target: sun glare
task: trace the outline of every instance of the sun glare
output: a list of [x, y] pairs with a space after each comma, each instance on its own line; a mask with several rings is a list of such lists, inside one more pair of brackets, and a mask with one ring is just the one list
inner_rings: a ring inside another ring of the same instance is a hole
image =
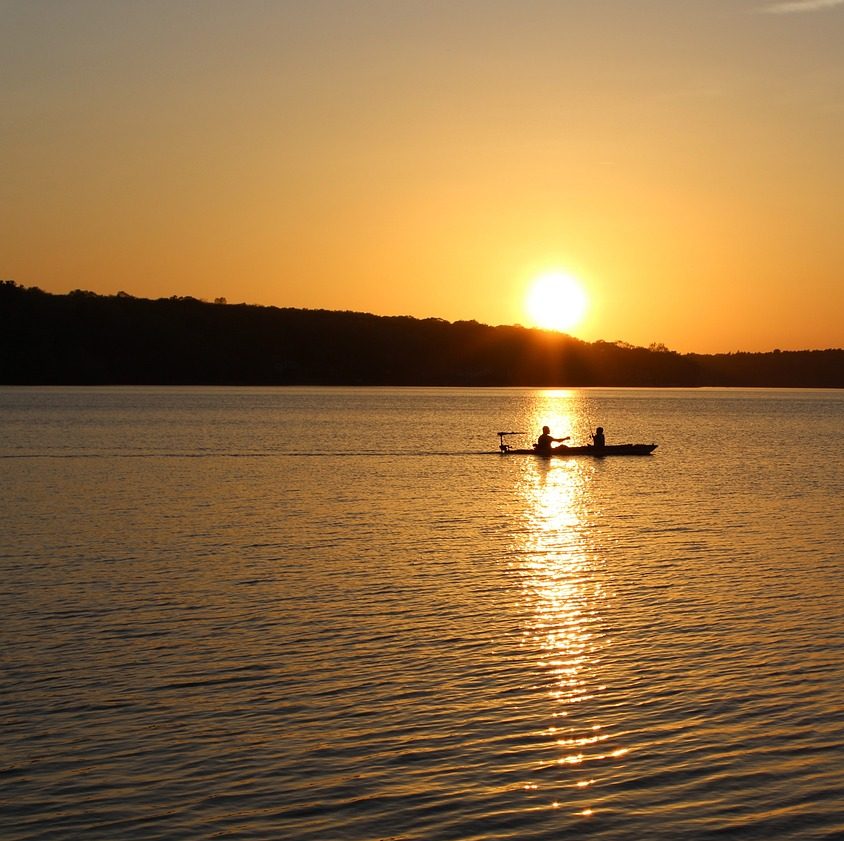
[[537, 277], [531, 284], [525, 303], [525, 308], [534, 325], [543, 329], [559, 331], [567, 331], [577, 326], [584, 317], [588, 304], [586, 295], [580, 283], [572, 276], [562, 272], [550, 272]]

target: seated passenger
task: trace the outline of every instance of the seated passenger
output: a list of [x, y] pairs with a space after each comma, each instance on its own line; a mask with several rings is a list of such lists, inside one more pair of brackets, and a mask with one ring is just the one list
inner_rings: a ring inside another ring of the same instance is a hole
[[605, 445], [605, 437], [603, 427], [598, 427], [595, 432], [592, 436], [593, 446], [597, 448], [603, 448]]
[[535, 446], [536, 451], [543, 454], [549, 454], [554, 451], [567, 448], [563, 443], [558, 447], [552, 447], [552, 442], [561, 442], [569, 440], [569, 436], [562, 438], [555, 438], [550, 435], [550, 428], [547, 426], [543, 426], [542, 433], [539, 437]]

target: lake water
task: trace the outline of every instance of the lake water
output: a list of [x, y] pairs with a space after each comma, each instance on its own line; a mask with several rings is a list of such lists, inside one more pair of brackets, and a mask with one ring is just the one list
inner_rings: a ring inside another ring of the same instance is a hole
[[[755, 838], [844, 838], [844, 393], [827, 391], [78, 388], [0, 390], [0, 838], [13, 839], [292, 839], [296, 841]], [[538, 433], [544, 423], [579, 444], [600, 423], [610, 442], [658, 442], [650, 457], [546, 459], [496, 455], [498, 429]]]

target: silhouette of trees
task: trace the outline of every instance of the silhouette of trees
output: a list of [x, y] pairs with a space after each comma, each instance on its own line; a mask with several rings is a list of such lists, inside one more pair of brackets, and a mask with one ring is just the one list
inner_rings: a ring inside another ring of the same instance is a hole
[[0, 284], [0, 382], [4, 384], [178, 384], [526, 386], [731, 386], [844, 387], [844, 349], [706, 355], [677, 353], [658, 343], [646, 349], [621, 342], [585, 342], [560, 334], [514, 326], [493, 327], [473, 321], [448, 322], [437, 318], [383, 317], [363, 313], [226, 304], [222, 297], [211, 303], [181, 296], [149, 300], [123, 293], [105, 297], [81, 289], [58, 296], [3, 280]]

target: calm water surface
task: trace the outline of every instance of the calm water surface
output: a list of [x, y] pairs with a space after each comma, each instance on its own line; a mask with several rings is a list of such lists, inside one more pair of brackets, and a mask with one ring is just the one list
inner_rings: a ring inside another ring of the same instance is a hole
[[[831, 839], [844, 837], [844, 393], [815, 391], [183, 389], [0, 389], [0, 837], [7, 839], [393, 839]], [[494, 454], [499, 428], [537, 432], [543, 423], [580, 444], [594, 425], [604, 425], [609, 442], [658, 442], [654, 456], [628, 459], [542, 459]]]

